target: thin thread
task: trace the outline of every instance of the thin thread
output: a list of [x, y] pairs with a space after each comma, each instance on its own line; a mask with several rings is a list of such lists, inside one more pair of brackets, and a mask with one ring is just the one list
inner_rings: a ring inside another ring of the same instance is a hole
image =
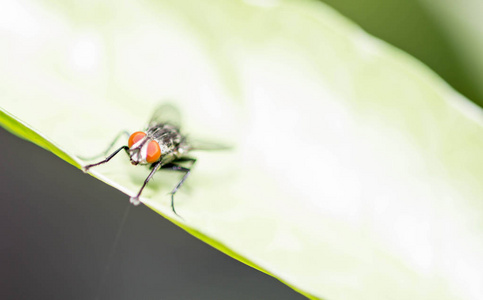
[[125, 225], [130, 209], [131, 205], [128, 201], [128, 205], [125, 209], [123, 217], [120, 224], [114, 240], [107, 258], [106, 265], [105, 267], [102, 275], [99, 282], [97, 294], [95, 298], [93, 299], [98, 300], [99, 300], [101, 295], [102, 289], [109, 271], [112, 259], [118, 243], [120, 239], [124, 225]]

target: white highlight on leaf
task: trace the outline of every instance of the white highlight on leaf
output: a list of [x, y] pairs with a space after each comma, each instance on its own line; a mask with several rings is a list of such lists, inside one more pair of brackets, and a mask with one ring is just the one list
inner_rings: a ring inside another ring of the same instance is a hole
[[84, 33], [79, 36], [74, 42], [70, 49], [69, 56], [69, 61], [72, 67], [75, 71], [84, 72], [92, 72], [99, 68], [101, 58], [101, 54], [102, 48], [100, 40], [97, 36], [91, 33]]
[[0, 10], [0, 29], [14, 34], [23, 37], [31, 37], [37, 35], [40, 29], [32, 11], [31, 11], [33, 7], [31, 5], [27, 6], [22, 4], [21, 1], [10, 1], [8, 2], [2, 3], [2, 7]]

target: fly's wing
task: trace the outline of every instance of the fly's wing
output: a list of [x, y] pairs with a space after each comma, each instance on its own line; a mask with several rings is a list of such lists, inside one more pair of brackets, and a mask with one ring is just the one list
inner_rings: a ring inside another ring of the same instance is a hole
[[[158, 106], [155, 110], [149, 122], [149, 126], [153, 127], [158, 124], [167, 124], [175, 126], [178, 130], [181, 126], [181, 115], [179, 111], [173, 104], [169, 103], [165, 103]], [[206, 141], [188, 138], [187, 140], [184, 136], [178, 147], [183, 149], [187, 151], [196, 150], [210, 151], [221, 150], [227, 150], [232, 149], [232, 147], [222, 144], [215, 142]]]
[[198, 150], [207, 151], [230, 150], [234, 148], [228, 145], [215, 142], [198, 140], [189, 138], [188, 145], [189, 143], [189, 150], [194, 150], [194, 151]]
[[158, 124], [169, 124], [174, 126], [178, 128], [181, 126], [181, 115], [178, 109], [173, 105], [169, 103], [165, 103], [157, 106], [149, 122], [149, 127]]

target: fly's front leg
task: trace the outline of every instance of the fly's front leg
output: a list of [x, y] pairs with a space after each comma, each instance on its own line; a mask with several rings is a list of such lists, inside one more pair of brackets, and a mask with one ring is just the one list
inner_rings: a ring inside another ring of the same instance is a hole
[[121, 132], [114, 138], [114, 139], [105, 151], [98, 155], [91, 157], [87, 157], [77, 156], [80, 158], [87, 161], [91, 160], [104, 156], [104, 157], [108, 155], [108, 154], [112, 149], [119, 139], [120, 138], [124, 136], [127, 136], [125, 137], [129, 138], [129, 132], [125, 130]]
[[104, 160], [97, 163], [88, 165], [83, 167], [83, 171], [86, 172], [92, 167], [100, 165], [106, 163], [110, 160], [117, 154], [122, 150], [126, 150], [125, 151], [129, 156], [129, 147], [127, 146], [122, 146], [111, 154], [105, 159]]
[[161, 164], [161, 161], [157, 162], [152, 165], [152, 169], [150, 173], [146, 179], [145, 180], [142, 186], [136, 196], [130, 198], [130, 202], [134, 205], [136, 206], [140, 204], [139, 198], [143, 190], [149, 181], [154, 175], [156, 171], [160, 168]]
[[174, 163], [168, 164], [162, 167], [164, 169], [185, 172], [185, 174], [175, 187], [171, 192], [171, 206], [174, 213], [179, 216], [176, 212], [174, 206], [174, 196], [175, 194], [179, 189], [185, 181], [190, 174], [191, 169], [189, 169], [195, 164], [196, 160], [197, 159], [191, 158], [183, 158], [176, 161], [177, 162], [186, 161], [190, 161], [191, 163], [189, 168], [182, 167]]

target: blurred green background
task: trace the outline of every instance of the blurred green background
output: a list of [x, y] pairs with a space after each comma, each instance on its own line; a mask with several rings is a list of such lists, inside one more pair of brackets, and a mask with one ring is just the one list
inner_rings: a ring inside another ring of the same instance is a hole
[[[482, 107], [483, 97], [480, 80], [474, 74], [472, 67], [477, 67], [477, 64], [469, 65], [465, 62], [459, 41], [455, 40], [447, 29], [453, 23], [451, 19], [440, 20], [446, 16], [440, 16], [430, 5], [426, 5], [425, 0], [323, 0], [328, 4], [350, 19], [354, 21], [370, 34], [379, 38], [414, 56], [428, 66], [459, 92]], [[461, 10], [468, 6], [467, 3], [472, 1], [463, 0], [457, 2]], [[435, 5], [445, 6], [444, 1], [433, 1]], [[459, 32], [464, 37], [469, 33]], [[481, 9], [479, 14], [483, 13]]]

